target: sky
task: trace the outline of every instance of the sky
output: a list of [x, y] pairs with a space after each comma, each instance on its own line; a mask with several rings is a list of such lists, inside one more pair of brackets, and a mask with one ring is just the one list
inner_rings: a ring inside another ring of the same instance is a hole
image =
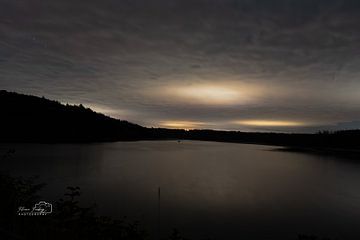
[[0, 0], [0, 89], [46, 97], [65, 103], [82, 104], [104, 114], [150, 127], [195, 128], [252, 131], [310, 132], [327, 129], [339, 129], [360, 128], [360, 1], [356, 0], [118, 0]]

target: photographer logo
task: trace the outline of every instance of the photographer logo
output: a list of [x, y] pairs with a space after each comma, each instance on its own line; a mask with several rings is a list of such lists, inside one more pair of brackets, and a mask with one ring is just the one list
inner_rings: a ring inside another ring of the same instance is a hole
[[44, 216], [49, 214], [52, 213], [52, 204], [48, 203], [44, 201], [39, 201], [41, 202], [36, 203], [32, 209], [28, 208], [26, 208], [22, 206], [18, 208], [18, 215], [21, 216]]

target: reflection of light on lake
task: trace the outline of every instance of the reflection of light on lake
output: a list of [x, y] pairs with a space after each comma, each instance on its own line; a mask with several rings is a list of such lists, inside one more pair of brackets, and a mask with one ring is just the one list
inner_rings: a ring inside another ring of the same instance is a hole
[[[54, 202], [64, 195], [67, 186], [80, 186], [82, 192], [80, 203], [86, 207], [96, 202], [99, 215], [138, 220], [149, 232], [149, 240], [154, 239], [150, 236], [157, 236], [157, 220], [158, 188], [161, 187], [161, 236], [168, 236], [174, 227], [181, 226], [182, 231], [193, 239], [202, 239], [202, 236], [210, 236], [214, 239], [264, 239], [264, 232], [271, 230], [268, 239], [290, 239], [300, 231], [307, 232], [325, 232], [332, 236], [337, 236], [342, 233], [348, 233], [348, 239], [358, 239], [360, 232], [358, 225], [360, 213], [359, 200], [360, 167], [357, 161], [348, 161], [338, 156], [327, 156], [280, 151], [275, 151], [273, 146], [194, 141], [185, 140], [180, 144], [175, 141], [148, 141], [78, 144], [0, 144], [0, 150], [16, 148], [16, 154], [12, 155], [11, 160], [0, 162], [2, 171], [10, 172], [15, 176], [40, 176], [39, 180], [47, 185], [40, 194], [45, 201]], [[243, 232], [244, 223], [249, 223]]]

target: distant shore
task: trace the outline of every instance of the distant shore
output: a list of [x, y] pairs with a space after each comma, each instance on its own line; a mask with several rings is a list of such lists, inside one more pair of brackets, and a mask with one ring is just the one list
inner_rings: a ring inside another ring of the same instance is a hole
[[360, 156], [360, 150], [356, 149], [351, 149], [331, 148], [324, 148], [304, 147], [297, 147], [291, 146], [293, 147], [283, 146], [279, 146], [279, 148], [273, 149], [274, 151], [293, 152], [314, 154], [318, 155], [329, 156], [336, 156], [349, 158], [358, 159]]
[[360, 155], [360, 129], [331, 132], [325, 131], [312, 134], [292, 133], [254, 132], [230, 131], [223, 131], [203, 129], [186, 130], [182, 129], [148, 128], [127, 121], [115, 119], [87, 108], [82, 105], [65, 105], [53, 100], [1, 90], [0, 95], [0, 110], [2, 114], [0, 121], [0, 142], [23, 143], [84, 143], [149, 140], [191, 140], [225, 142], [249, 144], [260, 144], [286, 147], [287, 151], [307, 152], [327, 154], [346, 155]]

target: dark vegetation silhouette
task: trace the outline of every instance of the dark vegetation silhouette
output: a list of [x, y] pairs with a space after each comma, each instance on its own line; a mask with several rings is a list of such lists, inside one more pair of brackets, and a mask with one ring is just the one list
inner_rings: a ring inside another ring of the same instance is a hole
[[117, 120], [95, 112], [88, 108], [86, 108], [82, 105], [64, 105], [56, 101], [53, 101], [43, 98], [4, 91], [0, 91], [0, 110], [1, 114], [0, 123], [1, 133], [0, 137], [1, 141], [39, 142], [67, 142], [104, 141], [127, 140], [135, 140], [141, 138], [144, 128], [138, 125], [123, 121]]
[[360, 130], [348, 130], [332, 132], [326, 131], [320, 132], [313, 134], [299, 134], [250, 132], [230, 131], [200, 130], [191, 130], [156, 128], [148, 128], [122, 120], [118, 120], [93, 111], [81, 105], [65, 105], [58, 102], [38, 97], [9, 92], [2, 90], [0, 93], [0, 109], [1, 113], [0, 124], [0, 141], [5, 142], [91, 142], [114, 141], [153, 140], [164, 140], [168, 139], [185, 140], [197, 140], [242, 143], [274, 145], [291, 147], [293, 150], [302, 149], [329, 150], [340, 153], [349, 152], [356, 154], [360, 152]]
[[[155, 239], [147, 233], [138, 221], [132, 221], [125, 218], [119, 220], [104, 216], [100, 216], [96, 215], [96, 205], [93, 205], [84, 207], [79, 201], [80, 191], [80, 187], [68, 187], [64, 197], [60, 199], [54, 204], [52, 213], [44, 216], [20, 216], [17, 214], [19, 206], [32, 206], [41, 199], [38, 195], [38, 191], [43, 188], [46, 184], [39, 184], [37, 178], [25, 178], [13, 177], [7, 174], [0, 173], [0, 190], [2, 194], [0, 200], [0, 239], [9, 240], [46, 240], [50, 239], [55, 240], [81, 240], [85, 239], [90, 240], [138, 240]], [[191, 240], [182, 235], [176, 228], [166, 237], [160, 239], [162, 240]], [[333, 238], [323, 238], [313, 235], [295, 234], [293, 239], [304, 240], [333, 240]], [[212, 238], [206, 238], [206, 240], [210, 240]]]
[[34, 178], [27, 179], [21, 178], [15, 178], [2, 173], [0, 176], [0, 189], [2, 193], [0, 200], [0, 239], [24, 239], [28, 240], [63, 239], [105, 239], [103, 240], [112, 239], [139, 240], [146, 239], [147, 235], [138, 222], [125, 219], [117, 220], [108, 217], [100, 216], [96, 216], [95, 211], [96, 205], [85, 207], [81, 206], [78, 200], [80, 193], [80, 187], [68, 187], [64, 197], [60, 199], [54, 204], [52, 213], [45, 216], [19, 216], [17, 213], [19, 206], [32, 206], [39, 201], [39, 197], [37, 193], [45, 184], [37, 184]]

